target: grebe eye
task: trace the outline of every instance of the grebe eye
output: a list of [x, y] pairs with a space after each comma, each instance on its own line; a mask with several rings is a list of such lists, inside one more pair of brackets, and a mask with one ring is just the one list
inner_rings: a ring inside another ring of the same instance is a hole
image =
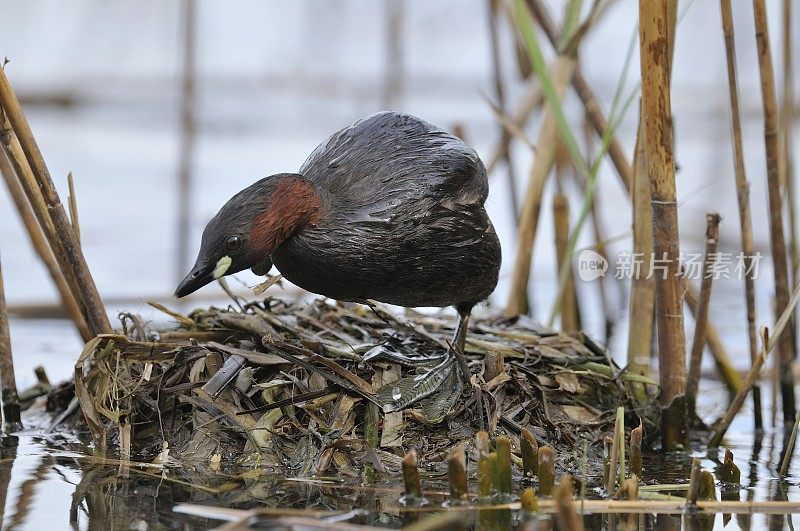
[[241, 247], [242, 243], [241, 239], [237, 236], [229, 236], [225, 241], [225, 246], [227, 250], [233, 252], [239, 250]]

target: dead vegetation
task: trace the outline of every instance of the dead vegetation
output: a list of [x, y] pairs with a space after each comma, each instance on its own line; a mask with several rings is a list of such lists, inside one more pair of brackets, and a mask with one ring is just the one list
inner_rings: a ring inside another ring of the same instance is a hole
[[[155, 331], [130, 314], [121, 315], [125, 335], [102, 335], [87, 344], [76, 366], [75, 389], [82, 413], [73, 422], [87, 422], [97, 447], [124, 454], [123, 442], [130, 426], [131, 453], [137, 461], [168, 460], [211, 466], [223, 460], [269, 468], [300, 476], [398, 474], [406, 448], [415, 448], [422, 468], [447, 473], [446, 455], [460, 442], [471, 446], [478, 414], [472, 393], [461, 393], [460, 381], [445, 354], [455, 319], [410, 313], [402, 317], [379, 305], [331, 304], [320, 299], [308, 305], [269, 298], [237, 309], [199, 309], [186, 316], [165, 310], [179, 323], [173, 330]], [[616, 408], [622, 403], [631, 415], [630, 426], [638, 424], [637, 414], [651, 427], [658, 426], [657, 407], [651, 408], [651, 396], [637, 399], [629, 383], [649, 381], [637, 374], [619, 371], [603, 349], [585, 337], [547, 331], [523, 318], [476, 319], [468, 336], [466, 349], [474, 379], [482, 389], [489, 432], [510, 435], [515, 454], [519, 454], [521, 430], [531, 430], [540, 443], [556, 448], [560, 467], [576, 469], [587, 446], [591, 455], [602, 456], [602, 438], [614, 428]]]

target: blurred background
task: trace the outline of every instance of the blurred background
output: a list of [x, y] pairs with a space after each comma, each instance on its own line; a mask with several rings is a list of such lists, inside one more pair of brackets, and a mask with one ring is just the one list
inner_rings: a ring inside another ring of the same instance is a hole
[[[179, 310], [226, 299], [219, 286], [210, 286], [184, 304], [170, 299], [172, 291], [193, 260], [204, 224], [232, 194], [264, 175], [295, 171], [320, 141], [359, 118], [386, 108], [412, 113], [461, 134], [488, 162], [501, 138], [500, 125], [489, 101], [497, 101], [487, 0], [406, 0], [184, 1], [4, 0], [0, 12], [0, 53], [11, 61], [5, 66], [64, 200], [67, 172], [74, 173], [83, 249], [100, 291], [112, 313], [125, 310], [159, 319], [143, 301], [157, 300]], [[682, 246], [686, 252], [702, 252], [706, 212], [713, 208], [723, 215], [720, 251], [738, 253], [740, 246], [731, 146], [726, 69], [718, 1], [681, 1], [672, 82]], [[30, 320], [23, 315], [44, 314], [58, 299], [4, 189], [0, 193], [0, 242], [18, 379], [22, 387], [33, 382], [32, 365], [46, 361], [52, 379], [66, 377], [82, 344], [68, 320]], [[733, 2], [747, 170], [750, 181], [756, 251], [769, 254], [761, 92], [750, 2]], [[627, 96], [638, 87], [637, 1], [616, 0], [609, 5], [581, 45], [580, 69], [607, 112], [621, 78], [631, 40], [636, 44], [624, 90]], [[505, 164], [497, 164], [490, 176], [489, 211], [502, 242], [504, 265], [490, 306], [499, 311], [506, 303], [515, 252], [516, 222], [512, 198], [523, 199], [533, 156], [532, 147], [516, 139], [511, 143], [513, 187]], [[550, 178], [537, 234], [530, 288], [533, 317], [546, 321], [557, 287]], [[598, 180], [598, 218], [611, 255], [631, 250], [630, 205], [612, 166], [604, 160]], [[716, 281], [711, 302], [711, 316], [738, 367], [749, 367], [741, 280]], [[606, 278], [616, 326], [608, 337], [596, 283], [578, 283], [584, 329], [625, 354], [628, 285]], [[498, 67], [502, 79], [506, 112], [513, 115], [536, 80], [520, 74], [512, 23], [502, 10], [497, 17]], [[772, 323], [770, 260], [763, 260], [758, 279], [759, 323]], [[629, 158], [633, 151], [638, 110], [635, 99], [616, 132]], [[774, 64], [780, 87], [780, 1], [769, 0]], [[583, 106], [569, 88], [564, 102], [575, 131], [584, 123]], [[234, 291], [245, 293], [258, 279], [244, 272], [229, 282]], [[536, 111], [523, 129], [534, 144], [542, 112]], [[577, 185], [567, 190], [574, 219], [582, 197]], [[550, 0], [551, 12], [560, 20], [564, 3]], [[588, 224], [578, 248], [593, 241]]]

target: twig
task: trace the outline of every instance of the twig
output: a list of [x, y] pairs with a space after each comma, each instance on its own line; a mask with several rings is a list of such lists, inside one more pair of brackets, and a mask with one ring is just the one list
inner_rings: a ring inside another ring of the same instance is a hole
[[690, 365], [686, 387], [687, 404], [690, 416], [696, 416], [696, 399], [698, 390], [702, 357], [706, 342], [706, 330], [708, 318], [709, 306], [712, 285], [715, 274], [712, 269], [717, 260], [716, 250], [718, 245], [720, 216], [717, 212], [707, 213], [705, 257], [703, 262], [700, 298], [696, 315], [694, 336], [690, 356]]

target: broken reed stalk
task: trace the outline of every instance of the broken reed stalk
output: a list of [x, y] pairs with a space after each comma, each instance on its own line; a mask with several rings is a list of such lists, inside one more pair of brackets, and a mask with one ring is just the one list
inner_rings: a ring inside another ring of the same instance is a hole
[[520, 438], [520, 447], [523, 466], [523, 473], [526, 478], [531, 478], [537, 475], [538, 465], [538, 443], [536, 440], [534, 435], [527, 429], [523, 429]]
[[458, 443], [450, 452], [447, 457], [449, 488], [451, 497], [456, 498], [462, 498], [466, 496], [468, 492], [468, 478], [466, 468], [466, 458], [463, 444]]
[[689, 505], [695, 505], [697, 501], [699, 493], [701, 476], [701, 466], [699, 458], [696, 457], [692, 459], [691, 466], [690, 479], [687, 494], [686, 503]]
[[[732, 129], [732, 139], [734, 158], [734, 166], [743, 258], [745, 267], [744, 281], [749, 352], [752, 366], [758, 355], [756, 324], [755, 285], [752, 265], [754, 252], [752, 225], [749, 193], [750, 185], [747, 179], [744, 157], [736, 61], [735, 41], [731, 5], [731, 0], [720, 0], [723, 34], [725, 43]], [[756, 429], [763, 429], [763, 424], [760, 387], [754, 385], [753, 392], [754, 424]]]
[[538, 455], [538, 465], [537, 465], [539, 481], [539, 496], [551, 496], [553, 492], [554, 484], [555, 449], [546, 446], [540, 447]]
[[643, 429], [643, 425], [640, 421], [640, 425], [631, 431], [630, 440], [630, 468], [631, 474], [639, 478], [642, 477], [643, 464], [642, 453]]
[[714, 211], [706, 215], [707, 225], [706, 231], [705, 254], [703, 263], [700, 296], [696, 314], [694, 335], [691, 349], [689, 370], [686, 388], [687, 404], [689, 409], [689, 413], [692, 417], [696, 416], [696, 399], [698, 391], [703, 350], [706, 344], [706, 330], [708, 318], [711, 290], [715, 274], [712, 270], [716, 262], [719, 231], [720, 215]]
[[[780, 153], [778, 142], [778, 113], [768, 28], [766, 9], [764, 0], [752, 0], [755, 16], [755, 26], [760, 72], [764, 122], [764, 133], [766, 157], [768, 198], [771, 245], [775, 284], [775, 301], [776, 313], [783, 312], [789, 303], [789, 285], [787, 255], [783, 223], [782, 190], [779, 171]], [[785, 333], [780, 336], [779, 348], [776, 363], [780, 362], [781, 390], [783, 417], [785, 422], [795, 418], [796, 414], [792, 365], [794, 358], [794, 328], [790, 325]]]
[[77, 202], [75, 191], [73, 173], [69, 172], [67, 177], [68, 187], [68, 201], [70, 222], [79, 244], [80, 244], [81, 240], [80, 225], [78, 213]]
[[613, 452], [613, 446], [614, 438], [609, 436], [605, 436], [603, 440], [603, 458], [604, 456], [602, 484], [607, 485], [611, 476], [611, 463]]
[[[606, 486], [606, 491], [610, 494], [614, 492], [614, 487], [618, 478], [617, 475], [617, 471], [619, 466], [620, 450], [620, 446], [624, 444], [624, 440], [620, 439], [620, 417], [617, 412], [615, 419], [613, 439], [609, 457], [609, 462]], [[624, 424], [622, 428], [624, 431]], [[620, 480], [620, 486], [622, 483]]]
[[648, 167], [653, 215], [655, 257], [666, 262], [663, 272], [655, 277], [658, 334], [662, 416], [662, 442], [665, 449], [685, 447], [688, 441], [687, 436], [684, 322], [682, 310], [682, 284], [679, 271], [680, 250], [676, 196], [674, 147], [670, 98], [671, 37], [674, 33], [675, 19], [668, 16], [667, 3], [639, 0], [642, 92], [642, 113], [644, 117], [645, 153]]
[[505, 436], [501, 436], [496, 438], [496, 449], [497, 461], [495, 471], [495, 487], [498, 493], [503, 494], [511, 494], [513, 487], [512, 480], [511, 457], [511, 443], [509, 438]]
[[[90, 329], [94, 335], [108, 333], [112, 333], [111, 325], [77, 239], [63, 205], [60, 200], [41, 153], [25, 116], [6, 76], [4, 69], [0, 69], [0, 105], [10, 123], [29, 164], [36, 182], [27, 184], [26, 191], [38, 186], [48, 210], [38, 214], [49, 243], [59, 263], [60, 268], [68, 283]], [[50, 218], [54, 232], [47, 231], [47, 223], [42, 223], [42, 217]], [[32, 206], [36, 206], [34, 200], [29, 196]], [[24, 174], [17, 176], [21, 179], [28, 177]]]
[[558, 303], [561, 309], [560, 317], [561, 321], [561, 330], [575, 332], [581, 329], [578, 307], [577, 296], [573, 271], [571, 265], [571, 257], [568, 253], [569, 230], [569, 204], [565, 195], [558, 193], [553, 197], [553, 207], [556, 253], [558, 267], [557, 271], [561, 270], [562, 264], [566, 262], [569, 271], [565, 282], [565, 286], [561, 293], [562, 300]]
[[569, 475], [564, 475], [561, 480], [555, 496], [558, 514], [558, 528], [565, 531], [578, 531], [583, 530], [583, 523], [576, 509], [573, 499], [573, 478]]
[[[538, 224], [544, 186], [553, 166], [558, 142], [556, 117], [552, 108], [548, 104], [545, 108], [544, 118], [537, 137], [537, 152], [530, 170], [527, 190], [518, 221], [517, 250], [506, 313], [511, 316], [529, 313], [528, 286], [534, 245]], [[554, 61], [551, 68], [553, 81], [559, 100], [563, 100], [565, 90], [575, 67], [574, 58], [560, 54]]]
[[[29, 236], [32, 245], [48, 272], [57, 290], [62, 306], [75, 325], [82, 339], [86, 342], [94, 337], [86, 324], [85, 320], [69, 288], [50, 247], [33, 211], [14, 169], [8, 160], [5, 152], [0, 152], [0, 172], [7, 186], [9, 193]], [[22, 171], [31, 171], [23, 156], [22, 160], [17, 160], [17, 166], [24, 164]], [[9, 134], [13, 135], [9, 129], [1, 132], [0, 137]], [[5, 138], [1, 143], [6, 144]]]
[[734, 462], [732, 452], [726, 448], [723, 464], [720, 475], [720, 480], [727, 483], [735, 484], [739, 484], [741, 479], [741, 472], [737, 465]]
[[[506, 116], [506, 108], [505, 91], [503, 81], [498, 28], [500, 4], [500, 0], [488, 0], [491, 54], [492, 60], [492, 73], [497, 107], [502, 114]], [[515, 220], [519, 218], [519, 208], [514, 167], [509, 148], [509, 144], [511, 140], [511, 134], [500, 124], [502, 155], [506, 168], [511, 209]]]
[[414, 449], [410, 449], [406, 454], [402, 462], [402, 471], [404, 483], [405, 496], [413, 499], [421, 497], [421, 488], [420, 477], [418, 467], [418, 460], [416, 452]]
[[21, 414], [16, 384], [10, 337], [6, 307], [1, 263], [0, 266], [0, 401], [2, 417], [2, 431], [8, 433], [21, 429]]
[[780, 477], [785, 477], [788, 471], [788, 468], [792, 458], [797, 437], [798, 432], [798, 428], [800, 425], [800, 414], [795, 420], [788, 442], [785, 449], [783, 458], [780, 465], [779, 474]]
[[178, 241], [176, 248], [176, 279], [182, 279], [187, 268], [191, 222], [192, 186], [192, 165], [196, 133], [196, 124], [194, 112], [195, 100], [195, 66], [196, 36], [196, 4], [194, 0], [183, 0], [183, 6], [181, 19], [183, 35], [183, 56], [181, 86], [181, 114], [180, 155], [178, 173], [178, 193], [177, 197], [178, 209], [177, 227]]
[[476, 451], [478, 494], [480, 498], [485, 498], [491, 496], [492, 482], [492, 461], [489, 457], [489, 434], [485, 431], [478, 431], [475, 436], [475, 447]]
[[538, 512], [538, 502], [536, 494], [532, 487], [526, 487], [523, 491], [520, 497], [521, 508], [523, 512], [532, 513]]
[[[633, 163], [633, 178], [631, 194], [632, 203], [633, 241], [633, 256], [641, 258], [641, 266], [632, 270], [629, 318], [628, 344], [627, 351], [628, 368], [638, 374], [646, 375], [649, 371], [650, 355], [652, 349], [655, 302], [655, 280], [650, 274], [653, 255], [653, 235], [652, 212], [649, 181], [644, 150], [644, 131], [640, 104], [639, 124]], [[644, 385], [637, 385], [633, 388], [640, 394], [644, 393]]]

